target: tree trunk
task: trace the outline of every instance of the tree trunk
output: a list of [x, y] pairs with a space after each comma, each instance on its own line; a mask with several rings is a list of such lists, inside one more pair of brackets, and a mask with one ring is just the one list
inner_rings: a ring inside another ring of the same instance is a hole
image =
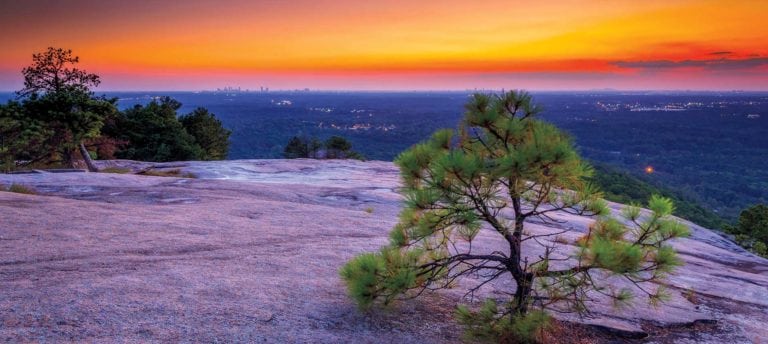
[[[68, 149], [66, 149], [60, 152], [61, 156], [61, 161], [63, 165], [71, 168], [74, 168], [74, 157], [72, 151]], [[58, 157], [54, 154], [59, 154], [57, 153], [52, 153], [50, 161], [58, 161]]]
[[79, 151], [85, 162], [90, 173], [91, 172], [98, 172], [98, 169], [91, 158], [89, 153], [82, 142], [79, 145]]
[[532, 289], [533, 273], [527, 272], [527, 261], [525, 266], [521, 265], [522, 254], [521, 247], [525, 219], [522, 213], [522, 203], [520, 197], [512, 197], [513, 205], [515, 213], [515, 222], [512, 237], [512, 242], [510, 245], [510, 258], [513, 259], [512, 266], [513, 271], [511, 271], [517, 285], [513, 304], [515, 314], [525, 315], [528, 311], [529, 299]]
[[524, 272], [522, 276], [518, 279], [516, 279], [517, 289], [515, 293], [514, 300], [514, 307], [516, 307], [515, 311], [517, 314], [524, 315], [528, 312], [529, 300], [533, 285], [533, 273]]

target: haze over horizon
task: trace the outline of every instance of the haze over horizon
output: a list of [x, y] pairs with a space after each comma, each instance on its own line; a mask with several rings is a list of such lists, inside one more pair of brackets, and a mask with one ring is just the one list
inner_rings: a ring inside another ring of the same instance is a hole
[[176, 3], [145, 1], [124, 2], [115, 0], [54, 2], [37, 0], [0, 4], [0, 44], [0, 91], [13, 91], [22, 87], [21, 69], [31, 63], [31, 55], [52, 46], [70, 49], [81, 59], [80, 67], [100, 75], [103, 82], [97, 91], [195, 91], [227, 86], [257, 89], [262, 86], [277, 89], [417, 91], [517, 88], [542, 91], [617, 90], [768, 91], [768, 27], [765, 23], [768, 2], [748, 1], [615, 1], [611, 2], [562, 0], [536, 3], [496, 0], [475, 3], [455, 0], [442, 1], [440, 5], [394, 0], [365, 3], [349, 0], [308, 1], [230, 1], [225, 4], [199, 0]]

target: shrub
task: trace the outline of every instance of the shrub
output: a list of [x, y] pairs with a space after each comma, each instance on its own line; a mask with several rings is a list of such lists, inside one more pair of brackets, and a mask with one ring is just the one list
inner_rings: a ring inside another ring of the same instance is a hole
[[756, 242], [753, 246], [753, 251], [757, 254], [764, 257], [768, 258], [768, 248], [766, 244], [762, 242]]
[[697, 295], [697, 294], [693, 288], [692, 287], [687, 289], [683, 292], [683, 296], [690, 302], [694, 304], [698, 304], [699, 302]]
[[120, 112], [114, 120], [103, 128], [104, 133], [117, 140], [129, 142], [114, 153], [118, 158], [148, 161], [173, 161], [196, 160], [205, 158], [205, 150], [195, 141], [195, 137], [188, 133], [178, 118], [178, 109], [182, 106], [179, 102], [169, 97], [165, 97], [158, 100], [154, 100], [146, 105], [138, 105]]
[[498, 317], [499, 311], [496, 301], [489, 299], [482, 305], [478, 311], [472, 311], [462, 305], [458, 307], [456, 313], [457, 321], [466, 328], [464, 336], [466, 340], [493, 343], [534, 343], [542, 341], [544, 333], [550, 326], [552, 320], [544, 311], [533, 311], [526, 314], [520, 314], [510, 317]]
[[132, 172], [133, 171], [129, 168], [119, 167], [108, 167], [106, 168], [102, 169], [99, 171], [105, 173], [124, 174], [128, 174]]
[[139, 173], [139, 174], [144, 175], [150, 176], [167, 177], [190, 178], [197, 178], [197, 176], [192, 173], [188, 172], [182, 173], [181, 169], [174, 169], [170, 170], [150, 170]]
[[8, 191], [11, 192], [17, 193], [34, 195], [38, 194], [37, 191], [30, 187], [20, 184], [13, 183], [9, 188]]
[[758, 204], [742, 211], [739, 218], [738, 223], [734, 226], [727, 227], [728, 231], [733, 234], [737, 243], [746, 248], [750, 248], [759, 255], [766, 256], [766, 245], [768, 245], [768, 206], [763, 204]]
[[352, 144], [346, 138], [338, 136], [332, 136], [323, 143], [315, 137], [293, 136], [283, 150], [283, 156], [288, 159], [303, 158], [326, 159], [351, 159], [364, 161], [365, 157], [361, 154], [352, 150]]

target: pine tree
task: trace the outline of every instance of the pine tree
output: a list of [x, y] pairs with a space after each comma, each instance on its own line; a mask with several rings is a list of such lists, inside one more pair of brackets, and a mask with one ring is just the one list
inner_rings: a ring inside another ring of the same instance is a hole
[[[546, 309], [587, 313], [590, 293], [604, 294], [619, 304], [629, 301], [634, 292], [626, 286], [635, 286], [655, 304], [666, 296], [662, 288], [653, 289], [643, 284], [661, 280], [680, 263], [668, 241], [687, 235], [687, 228], [671, 218], [672, 202], [662, 197], [652, 197], [648, 205], [652, 212], [644, 215], [638, 206], [628, 206], [623, 212], [624, 222], [611, 218], [607, 205], [597, 190], [584, 179], [591, 175], [591, 168], [579, 158], [569, 137], [552, 125], [537, 119], [540, 109], [526, 92], [513, 91], [500, 95], [476, 94], [466, 106], [466, 115], [458, 131], [440, 130], [427, 141], [416, 145], [401, 154], [396, 160], [401, 172], [406, 200], [399, 222], [390, 233], [390, 242], [378, 252], [361, 254], [347, 263], [340, 271], [351, 297], [364, 309], [380, 302], [386, 304], [400, 298], [420, 295], [423, 291], [451, 287], [462, 277], [475, 276], [481, 281], [469, 289], [466, 295], [472, 295], [484, 285], [502, 277], [509, 277], [514, 283], [509, 292], [511, 297], [500, 305], [494, 300], [487, 301], [477, 313], [459, 306], [457, 319], [467, 326], [467, 333], [475, 338], [499, 340], [512, 336], [524, 341], [546, 324]], [[558, 212], [595, 217], [596, 221], [576, 243], [576, 249], [567, 256], [557, 237], [573, 229], [532, 234], [525, 230], [526, 219], [553, 223]], [[492, 232], [505, 249], [479, 252], [479, 246], [471, 244], [482, 230]], [[624, 287], [602, 284], [612, 276], [628, 281]], [[540, 247], [530, 251], [530, 243]]]
[[333, 159], [342, 159], [347, 158], [347, 153], [351, 152], [352, 145], [346, 138], [338, 136], [332, 136], [325, 141], [326, 158]]
[[197, 108], [191, 113], [179, 117], [179, 120], [186, 131], [194, 137], [195, 141], [202, 149], [204, 154], [201, 158], [204, 160], [222, 160], [226, 159], [229, 149], [229, 138], [232, 132], [224, 128], [222, 122], [205, 108]]
[[121, 112], [116, 119], [115, 124], [105, 128], [105, 133], [114, 138], [128, 142], [127, 146], [116, 153], [119, 158], [147, 161], [179, 161], [205, 159], [207, 152], [195, 141], [195, 137], [188, 133], [178, 118], [178, 111], [182, 104], [171, 97], [163, 97], [158, 100], [154, 100], [146, 105], [137, 105]]
[[736, 226], [729, 226], [725, 228], [735, 236], [735, 241], [746, 248], [751, 248], [752, 251], [762, 256], [768, 256], [768, 205], [762, 204], [758, 204], [745, 209], [741, 212]]
[[288, 143], [284, 149], [284, 157], [288, 159], [309, 158], [310, 154], [307, 140], [298, 136], [295, 136], [290, 139]]
[[91, 172], [97, 170], [84, 144], [86, 140], [98, 137], [105, 118], [116, 113], [115, 99], [107, 99], [103, 97], [95, 97], [90, 88], [100, 85], [99, 76], [77, 68], [79, 57], [71, 55], [73, 51], [50, 47], [47, 51], [33, 55], [33, 64], [23, 69], [24, 88], [16, 93], [23, 101], [23, 116], [20, 120], [28, 127], [40, 127], [39, 135], [45, 135], [46, 139], [43, 145], [45, 149], [41, 152], [32, 152], [31, 146], [27, 148], [32, 162], [48, 158], [55, 161], [59, 155], [64, 164], [72, 166], [74, 162], [75, 151], [79, 152]]

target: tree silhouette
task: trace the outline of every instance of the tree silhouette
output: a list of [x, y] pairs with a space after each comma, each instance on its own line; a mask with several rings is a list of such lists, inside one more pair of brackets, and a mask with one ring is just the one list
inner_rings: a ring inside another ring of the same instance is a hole
[[33, 54], [33, 64], [22, 69], [22, 73], [24, 77], [24, 89], [17, 91], [18, 95], [23, 97], [38, 93], [43, 93], [69, 91], [80, 91], [86, 93], [90, 93], [90, 87], [97, 87], [100, 83], [99, 76], [74, 67], [75, 64], [79, 63], [79, 57], [72, 55], [72, 51], [58, 48], [49, 47], [46, 52]]
[[326, 158], [333, 159], [339, 159], [348, 158], [349, 153], [351, 152], [352, 144], [346, 138], [339, 136], [331, 136], [324, 143]]
[[21, 70], [24, 77], [24, 88], [16, 93], [23, 101], [25, 120], [42, 123], [48, 133], [47, 146], [52, 150], [62, 155], [64, 164], [72, 166], [74, 162], [74, 152], [78, 150], [90, 171], [97, 171], [88, 151], [85, 147], [84, 140], [98, 137], [105, 117], [113, 114], [117, 111], [115, 105], [116, 101], [94, 96], [90, 88], [98, 86], [100, 81], [98, 76], [76, 68], [79, 58], [73, 55], [71, 50], [49, 47], [46, 52], [33, 54], [33, 64]]

